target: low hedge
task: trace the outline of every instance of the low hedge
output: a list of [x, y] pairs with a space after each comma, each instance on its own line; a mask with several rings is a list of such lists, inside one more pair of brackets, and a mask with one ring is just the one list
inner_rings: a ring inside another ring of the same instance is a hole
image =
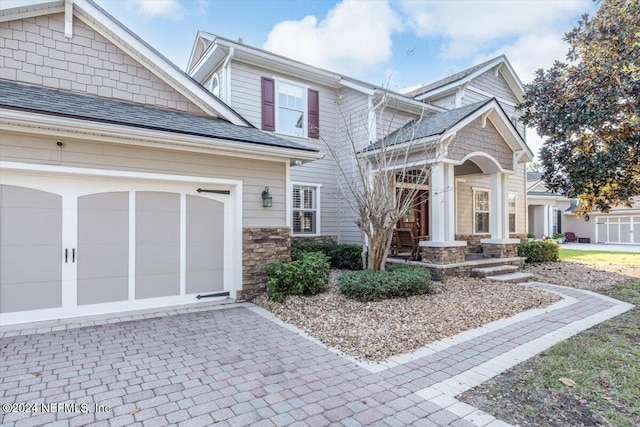
[[347, 272], [338, 278], [337, 283], [339, 291], [347, 297], [365, 301], [378, 301], [391, 298], [406, 297], [417, 295], [434, 293], [436, 289], [432, 283], [429, 270], [418, 266], [403, 264], [392, 264], [387, 271], [378, 271], [368, 270]]
[[521, 242], [518, 246], [518, 256], [522, 257], [526, 257], [526, 263], [554, 262], [559, 260], [559, 245], [554, 240], [548, 240], [544, 241], [531, 241]]
[[264, 268], [268, 278], [267, 285], [267, 292], [269, 299], [281, 302], [285, 300], [288, 295], [314, 295], [320, 292], [328, 284], [329, 276], [329, 265], [328, 258], [321, 252], [302, 253], [297, 260], [287, 263], [276, 262], [268, 264]]
[[362, 270], [362, 246], [354, 244], [320, 243], [310, 243], [292, 243], [291, 248], [291, 256], [293, 260], [299, 260], [302, 253], [317, 252], [323, 252], [329, 259], [330, 264], [332, 268], [354, 270]]

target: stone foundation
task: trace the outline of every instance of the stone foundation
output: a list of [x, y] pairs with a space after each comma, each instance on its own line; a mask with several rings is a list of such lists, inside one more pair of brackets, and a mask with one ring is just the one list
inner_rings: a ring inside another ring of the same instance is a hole
[[495, 259], [483, 261], [471, 261], [457, 264], [447, 265], [424, 264], [430, 271], [433, 280], [440, 281], [455, 277], [471, 277], [471, 270], [475, 268], [490, 267], [497, 265], [513, 265], [518, 267], [522, 270], [524, 268], [525, 258], [509, 258], [511, 259], [499, 260]]
[[291, 243], [297, 243], [295, 244], [306, 243], [338, 243], [338, 236], [291, 236]]
[[237, 300], [249, 300], [265, 292], [266, 292], [266, 275], [262, 269], [266, 264], [277, 261], [282, 262], [288, 262], [291, 260], [290, 255], [290, 245], [291, 241], [290, 232], [290, 228], [286, 227], [279, 228], [243, 228], [243, 259], [242, 290], [238, 293]]
[[483, 247], [483, 253], [486, 257], [491, 258], [508, 258], [517, 256], [517, 250], [518, 244], [500, 244], [486, 243], [482, 245]]
[[465, 253], [483, 253], [483, 249], [482, 245], [479, 240], [489, 238], [492, 236], [489, 234], [466, 234], [464, 235], [460, 234], [455, 235], [455, 239], [461, 241], [467, 241], [467, 246], [465, 249]]
[[439, 247], [429, 247], [421, 246], [421, 258], [423, 262], [433, 264], [451, 264], [463, 262], [465, 261], [465, 246]]

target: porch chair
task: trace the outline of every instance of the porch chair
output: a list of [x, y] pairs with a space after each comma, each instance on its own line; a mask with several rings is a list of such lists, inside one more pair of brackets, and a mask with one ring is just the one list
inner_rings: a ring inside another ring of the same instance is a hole
[[578, 238], [574, 232], [565, 232], [565, 238], [567, 242], [575, 242], [579, 239]]
[[418, 240], [414, 234], [414, 230], [411, 228], [394, 228], [395, 245], [396, 243], [395, 252], [395, 256], [403, 257], [407, 260], [415, 260], [417, 257], [419, 246]]

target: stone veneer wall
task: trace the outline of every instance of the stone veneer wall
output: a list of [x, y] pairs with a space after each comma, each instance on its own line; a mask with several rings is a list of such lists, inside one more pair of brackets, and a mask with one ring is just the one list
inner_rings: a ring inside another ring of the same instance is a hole
[[[489, 267], [495, 266], [495, 264], [488, 263], [484, 264], [480, 262], [466, 262], [466, 263], [454, 265], [435, 265], [431, 264], [425, 265], [430, 270], [432, 279], [439, 281], [454, 277], [471, 277], [471, 272], [474, 268]], [[522, 271], [524, 267], [525, 261], [524, 257], [501, 262], [500, 265], [511, 265], [519, 267]]]
[[421, 247], [421, 258], [423, 262], [434, 264], [450, 264], [464, 262], [465, 260], [465, 248], [460, 246], [453, 247]]
[[456, 234], [455, 239], [459, 241], [467, 241], [467, 245], [465, 249], [465, 253], [483, 253], [483, 246], [480, 242], [481, 239], [486, 239], [491, 238], [491, 234]]
[[291, 242], [299, 244], [302, 243], [338, 243], [338, 236], [291, 236]]
[[501, 258], [516, 257], [518, 244], [483, 244], [483, 253], [486, 257], [493, 258]]
[[290, 255], [290, 245], [291, 241], [290, 232], [290, 228], [285, 227], [279, 228], [243, 228], [243, 261], [242, 290], [238, 295], [238, 300], [248, 300], [266, 292], [266, 275], [262, 269], [266, 264], [277, 261], [282, 262], [287, 262], [291, 260]]

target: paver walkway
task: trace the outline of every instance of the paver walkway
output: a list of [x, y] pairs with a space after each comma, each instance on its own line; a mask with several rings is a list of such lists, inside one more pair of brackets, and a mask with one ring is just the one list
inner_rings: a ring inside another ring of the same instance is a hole
[[[304, 425], [319, 426], [330, 425], [503, 426], [507, 424], [454, 399], [457, 395], [562, 340], [602, 321], [628, 310], [633, 306], [593, 293], [543, 284], [532, 285], [561, 293], [566, 299], [545, 310], [535, 310], [496, 322], [380, 364], [358, 363], [327, 349], [290, 326], [283, 327], [260, 308], [247, 304], [227, 308], [30, 335], [11, 336], [0, 339], [0, 402], [3, 406], [0, 423], [7, 426], [69, 425], [124, 426], [165, 426], [253, 425], [258, 426]], [[35, 411], [5, 413], [5, 404], [15, 409]], [[43, 408], [42, 403], [59, 405]], [[42, 414], [43, 409], [58, 410]]]

